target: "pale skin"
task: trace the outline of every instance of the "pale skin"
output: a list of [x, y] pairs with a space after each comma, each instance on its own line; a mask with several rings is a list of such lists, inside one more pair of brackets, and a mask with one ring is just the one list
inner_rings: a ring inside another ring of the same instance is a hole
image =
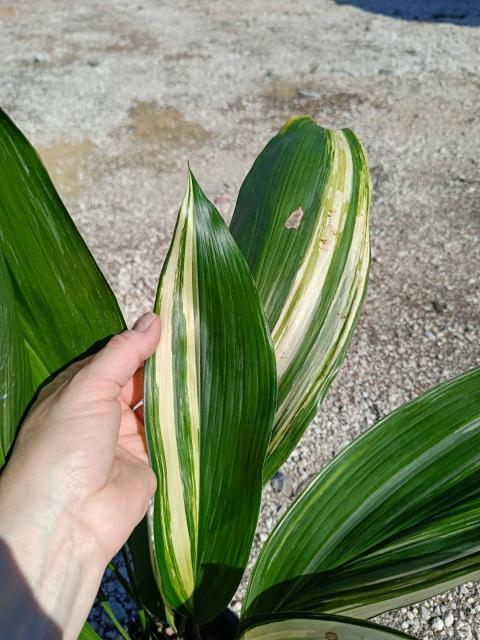
[[119, 550], [145, 514], [150, 500], [156, 489], [156, 478], [149, 465], [141, 412], [132, 410], [142, 398], [143, 361], [154, 352], [160, 337], [160, 320], [151, 312], [139, 319], [133, 329], [112, 338], [95, 356], [69, 367], [44, 389], [23, 423], [11, 457], [0, 480], [0, 538], [7, 546], [43, 612], [58, 625], [66, 640], [77, 638], [93, 603], [106, 565]]

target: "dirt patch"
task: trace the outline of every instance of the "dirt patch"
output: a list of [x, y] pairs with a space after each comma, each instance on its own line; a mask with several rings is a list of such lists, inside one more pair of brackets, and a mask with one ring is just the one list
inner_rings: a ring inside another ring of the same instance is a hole
[[88, 139], [78, 142], [72, 142], [61, 138], [51, 145], [38, 149], [40, 155], [54, 184], [62, 196], [70, 196], [75, 195], [81, 191], [86, 181], [85, 177], [87, 169], [89, 174], [92, 166], [92, 159], [96, 145]]
[[273, 80], [269, 85], [265, 92], [265, 97], [270, 98], [274, 102], [282, 102], [286, 100], [290, 101], [299, 97], [300, 93], [298, 88], [294, 85], [286, 81], [278, 80]]
[[12, 4], [1, 4], [0, 7], [0, 20], [7, 19], [16, 15], [18, 11], [18, 7]]
[[302, 85], [298, 86], [290, 82], [274, 80], [267, 85], [260, 95], [260, 99], [264, 102], [265, 108], [289, 115], [304, 113], [313, 116], [320, 116], [324, 117], [337, 116], [344, 114], [350, 114], [357, 109], [366, 105], [377, 109], [382, 108], [383, 102], [374, 96], [369, 97], [364, 94], [346, 91], [339, 87], [328, 85], [327, 81], [321, 85]]
[[129, 129], [137, 141], [144, 145], [159, 145], [170, 146], [174, 144], [183, 144], [196, 143], [208, 137], [209, 133], [200, 125], [187, 119], [177, 110], [171, 107], [162, 107], [155, 102], [138, 102], [129, 109], [130, 122]]
[[117, 41], [105, 46], [105, 51], [111, 53], [129, 53], [150, 52], [156, 49], [158, 45], [157, 41], [151, 34], [146, 31], [131, 31], [124, 33], [120, 33]]

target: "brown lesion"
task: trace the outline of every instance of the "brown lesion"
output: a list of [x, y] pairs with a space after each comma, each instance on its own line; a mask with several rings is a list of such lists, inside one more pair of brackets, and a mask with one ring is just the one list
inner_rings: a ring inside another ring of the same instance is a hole
[[292, 212], [285, 223], [285, 228], [290, 229], [297, 229], [300, 225], [304, 215], [304, 210], [300, 207], [293, 212]]

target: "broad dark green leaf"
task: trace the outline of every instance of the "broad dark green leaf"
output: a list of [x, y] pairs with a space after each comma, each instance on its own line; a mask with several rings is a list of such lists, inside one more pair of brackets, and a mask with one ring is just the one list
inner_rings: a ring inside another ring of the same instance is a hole
[[102, 339], [123, 329], [124, 323], [115, 298], [59, 197], [36, 151], [6, 115], [0, 111], [0, 248], [10, 273], [22, 335], [29, 358], [34, 384], [36, 388], [54, 372], [89, 349]]
[[155, 308], [162, 322], [162, 334], [156, 354], [145, 364], [145, 422], [151, 461], [158, 478], [158, 487], [150, 520], [154, 571], [164, 599], [168, 605], [202, 622], [212, 619], [225, 608], [236, 590], [248, 558], [258, 515], [262, 484], [262, 467], [271, 432], [276, 396], [275, 360], [269, 334], [248, 266], [219, 214], [200, 189], [193, 176], [189, 174], [187, 192], [179, 213], [176, 229], [160, 279]]
[[276, 356], [279, 391], [278, 406], [263, 479], [268, 480], [288, 456], [313, 418], [340, 366], [351, 338], [366, 290], [370, 256], [368, 222], [371, 184], [365, 154], [359, 141], [350, 129], [332, 130], [319, 127], [308, 116], [290, 120], [267, 145], [255, 162], [241, 188], [231, 224], [231, 232], [250, 266], [272, 335]]
[[[37, 153], [4, 112], [0, 111], [0, 343], [3, 349], [0, 370], [0, 469], [12, 443], [23, 412], [42, 383], [58, 370], [87, 351], [96, 349], [105, 338], [122, 330], [124, 322], [115, 298], [59, 197]], [[147, 537], [143, 542], [137, 536], [131, 543], [131, 550], [137, 565], [142, 565], [149, 554]], [[144, 594], [143, 583], [138, 587], [150, 604], [153, 598], [149, 588]]]
[[[125, 325], [115, 298], [59, 197], [37, 153], [4, 112], [0, 111], [0, 341], [3, 356], [0, 365], [0, 469], [11, 445], [23, 412], [42, 383], [58, 370], [87, 351], [94, 350], [109, 336], [122, 330]], [[149, 554], [147, 537], [143, 541], [136, 535], [130, 546], [136, 565], [143, 567]], [[150, 605], [155, 601], [150, 589], [151, 578], [139, 584], [139, 589]]]
[[3, 256], [0, 252], [0, 407], [0, 470], [5, 462], [5, 457], [13, 442], [21, 418], [34, 393], [29, 361], [17, 312], [17, 308], [11, 279]]
[[348, 618], [335, 616], [321, 616], [304, 612], [294, 612], [260, 615], [243, 621], [238, 640], [391, 640], [411, 637], [386, 627]]
[[383, 611], [418, 601], [480, 575], [480, 369], [475, 369], [436, 387], [417, 399], [399, 408], [357, 439], [327, 466], [287, 512], [265, 544], [253, 572], [245, 602], [246, 615], [274, 611], [303, 610], [344, 614], [359, 617], [371, 617]]

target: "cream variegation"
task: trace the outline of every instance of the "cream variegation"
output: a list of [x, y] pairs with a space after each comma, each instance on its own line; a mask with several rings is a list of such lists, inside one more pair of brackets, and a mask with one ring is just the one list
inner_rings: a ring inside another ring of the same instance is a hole
[[[231, 225], [237, 245], [214, 206], [206, 199], [191, 173], [170, 249], [163, 267], [155, 307], [162, 320], [162, 336], [157, 350], [144, 367], [145, 426], [151, 462], [159, 483], [146, 517], [134, 531], [123, 554], [128, 580], [112, 562], [108, 565], [137, 606], [138, 626], [134, 633], [145, 640], [165, 621], [178, 628], [178, 638], [211, 635], [201, 624], [217, 617], [233, 598], [247, 563], [259, 512], [262, 485], [286, 458], [315, 413], [345, 354], [364, 297], [369, 265], [368, 215], [371, 185], [363, 147], [350, 129], [328, 130], [304, 116], [288, 122], [260, 154], [242, 187]], [[238, 640], [389, 640], [404, 635], [357, 619], [406, 605], [480, 576], [480, 371], [479, 367], [442, 383], [384, 418], [333, 459], [284, 514], [265, 543], [254, 566], [246, 592]], [[112, 293], [65, 210], [35, 150], [0, 109], [0, 422], [0, 468], [5, 464], [25, 411], [43, 383], [68, 363], [92, 351], [125, 325]], [[100, 589], [99, 602], [122, 637], [129, 638]], [[99, 640], [94, 630], [87, 624], [80, 633], [81, 640]]]
[[244, 604], [245, 615], [302, 610], [325, 615], [336, 614], [367, 618], [424, 599], [463, 582], [480, 577], [480, 496], [477, 485], [480, 469], [480, 367], [445, 382], [398, 409], [360, 436], [326, 466], [281, 519], [263, 547], [252, 573]]
[[[166, 523], [165, 543], [168, 547], [172, 574], [178, 594], [182, 594], [185, 603], [189, 603], [194, 590], [194, 567], [198, 536], [199, 467], [199, 428], [195, 320], [191, 303], [194, 294], [193, 257], [193, 203], [192, 182], [190, 176], [185, 197], [180, 210], [177, 224], [170, 251], [157, 296], [157, 306], [162, 327], [162, 336], [155, 357], [155, 390], [161, 410], [158, 415], [157, 433], [160, 447], [151, 447], [151, 455], [155, 458], [157, 467], [164, 466], [162, 490], [164, 494], [161, 510], [157, 516]], [[184, 389], [178, 389], [175, 371], [175, 359], [179, 354], [174, 352], [174, 323], [172, 319], [175, 313], [183, 316], [185, 323], [185, 336], [186, 348], [182, 355], [187, 376]], [[184, 463], [185, 452], [179, 450], [180, 443], [177, 439], [177, 431], [171, 427], [176, 423], [176, 403], [179, 392], [190, 416], [190, 422], [186, 440], [181, 441], [182, 448], [192, 452], [189, 465]], [[153, 510], [150, 510], [148, 522], [153, 535]]]
[[[276, 380], [274, 356], [269, 334], [248, 266], [218, 213], [201, 191], [190, 172], [187, 191], [179, 213], [174, 235], [161, 275], [155, 308], [160, 317], [162, 330], [159, 346], [145, 368], [145, 412], [147, 437], [152, 465], [157, 474], [160, 487], [148, 516], [153, 570], [167, 608], [174, 608], [196, 619], [206, 619], [226, 606], [237, 586], [246, 563], [258, 513], [261, 488], [261, 471], [271, 433], [276, 393]], [[235, 531], [242, 526], [243, 537], [235, 539]], [[252, 472], [245, 479], [244, 468], [251, 468]], [[232, 453], [233, 459], [224, 456], [226, 450]], [[213, 578], [210, 567], [218, 567]], [[235, 359], [228, 360], [229, 353], [235, 353]]]
[[411, 638], [406, 635], [385, 627], [368, 623], [350, 618], [346, 618], [334, 616], [318, 616], [304, 612], [285, 614], [268, 614], [256, 617], [243, 623], [243, 629], [240, 634], [239, 640], [392, 640], [400, 638]]
[[[349, 215], [353, 184], [353, 163], [347, 139], [342, 131], [329, 131], [332, 141], [333, 157], [331, 169], [320, 206], [316, 227], [302, 263], [272, 333], [272, 337], [277, 361], [277, 372], [282, 401], [278, 406], [273, 435], [269, 447], [269, 455], [274, 460], [298, 414], [304, 407], [320, 401], [331, 379], [337, 373], [335, 368], [350, 337], [364, 294], [368, 274], [370, 250], [368, 228], [369, 195], [368, 174], [364, 173], [360, 176], [359, 199], [356, 212], [355, 226], [342, 276], [332, 297], [329, 310], [318, 330], [313, 345], [311, 341], [311, 332], [316, 323], [316, 314], [329, 293], [325, 294], [325, 286], [333, 260], [342, 243], [342, 234]], [[293, 381], [289, 381], [289, 371], [296, 368]], [[269, 478], [275, 469], [271, 468], [266, 474]]]
[[277, 364], [279, 401], [263, 479], [268, 480], [287, 457], [310, 422], [337, 372], [349, 343], [366, 290], [370, 255], [368, 225], [371, 186], [365, 154], [360, 143], [351, 131], [322, 129], [309, 118], [298, 118], [287, 123], [259, 156], [241, 189], [231, 225], [232, 232], [250, 265], [271, 329]]

